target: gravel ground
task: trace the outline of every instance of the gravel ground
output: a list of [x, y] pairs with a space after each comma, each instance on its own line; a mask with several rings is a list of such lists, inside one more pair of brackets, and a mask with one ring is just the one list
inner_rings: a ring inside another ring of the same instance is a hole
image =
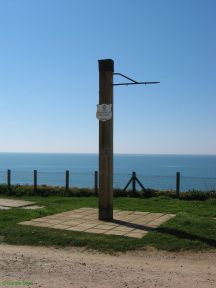
[[193, 252], [178, 252], [178, 253], [158, 251], [153, 249], [142, 250], [113, 255], [108, 255], [82, 249], [72, 248], [61, 249], [41, 247], [19, 246], [0, 244], [0, 287], [32, 287], [36, 288], [43, 287], [56, 288], [58, 287], [67, 288], [71, 287], [76, 288], [101, 288], [112, 287], [121, 288], [125, 287], [132, 288], [173, 287], [178, 288], [182, 287], [187, 288], [205, 288], [216, 287], [216, 252], [195, 253]]

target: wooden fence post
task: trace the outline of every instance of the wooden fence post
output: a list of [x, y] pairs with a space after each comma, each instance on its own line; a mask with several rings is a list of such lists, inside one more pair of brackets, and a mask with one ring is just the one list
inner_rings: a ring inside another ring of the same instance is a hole
[[180, 194], [180, 172], [177, 172], [176, 175], [176, 197], [179, 198]]
[[70, 171], [66, 170], [66, 177], [65, 181], [66, 179], [65, 188], [67, 192], [69, 189], [69, 172]]
[[95, 194], [98, 195], [98, 171], [95, 171], [94, 174], [94, 180]]
[[133, 193], [136, 193], [136, 172], [132, 172], [132, 187]]
[[34, 170], [33, 176], [34, 180], [34, 191], [36, 194], [37, 190], [37, 170]]
[[7, 184], [9, 191], [11, 188], [11, 171], [9, 168], [7, 171]]

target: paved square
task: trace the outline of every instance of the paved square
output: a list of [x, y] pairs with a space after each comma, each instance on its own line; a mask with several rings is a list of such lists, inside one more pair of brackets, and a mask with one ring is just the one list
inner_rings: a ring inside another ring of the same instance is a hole
[[174, 217], [176, 216], [172, 214], [154, 213], [146, 212], [126, 211], [114, 210], [114, 220], [111, 222], [107, 222], [98, 220], [98, 209], [92, 208], [82, 208], [73, 210], [49, 216], [33, 219], [31, 221], [27, 221], [18, 223], [22, 225], [27, 225], [40, 227], [44, 227], [67, 230], [74, 231], [79, 231], [91, 233], [115, 235], [121, 235], [129, 237], [137, 238], [141, 238], [156, 227]]
[[12, 209], [10, 207], [2, 206], [0, 206], [0, 210], [5, 210]]
[[46, 206], [32, 205], [27, 205], [29, 206], [20, 207], [23, 209], [30, 209], [28, 210], [41, 209], [45, 207]]
[[0, 199], [0, 206], [7, 207], [15, 208], [22, 207], [35, 204], [35, 202], [28, 201], [24, 200], [20, 200], [6, 199]]

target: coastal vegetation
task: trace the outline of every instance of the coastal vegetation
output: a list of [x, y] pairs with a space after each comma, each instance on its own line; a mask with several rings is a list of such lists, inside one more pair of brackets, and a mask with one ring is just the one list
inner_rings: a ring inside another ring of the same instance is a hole
[[[84, 188], [72, 187], [67, 189], [64, 187], [43, 185], [39, 186], [35, 189], [33, 185], [12, 185], [9, 187], [5, 184], [0, 184], [0, 195], [17, 196], [53, 196], [76, 197], [84, 197], [97, 196], [98, 193], [96, 189], [92, 188]], [[184, 200], [205, 200], [209, 199], [214, 198], [216, 199], [216, 190], [206, 191], [194, 190], [190, 190], [182, 192], [177, 195], [175, 190], [158, 190], [152, 189], [138, 190], [134, 191], [132, 190], [114, 189], [114, 197], [126, 197], [143, 198], [147, 198], [165, 196], [171, 198], [178, 198]]]

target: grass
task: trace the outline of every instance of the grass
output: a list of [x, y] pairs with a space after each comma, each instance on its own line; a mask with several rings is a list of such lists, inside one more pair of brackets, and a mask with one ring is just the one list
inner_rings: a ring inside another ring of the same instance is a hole
[[19, 245], [48, 246], [55, 246], [59, 247], [74, 246], [85, 247], [89, 249], [94, 249], [105, 252], [124, 251], [151, 246], [161, 249], [170, 251], [189, 250], [201, 250], [216, 249], [216, 220], [212, 219], [216, 216], [216, 199], [209, 199], [205, 201], [187, 201], [175, 199], [163, 196], [144, 199], [140, 198], [132, 198], [122, 197], [114, 198], [114, 209], [169, 213], [176, 214], [176, 217], [172, 219], [160, 226], [155, 230], [148, 233], [144, 238], [140, 239], [129, 238], [121, 236], [92, 234], [88, 233], [79, 232], [18, 225], [19, 222], [26, 221], [35, 218], [83, 207], [97, 207], [98, 203], [98, 199], [94, 196], [90, 197], [69, 197], [51, 196], [47, 197], [35, 196], [29, 196], [11, 197], [1, 195], [1, 198], [21, 199], [34, 201], [41, 205], [45, 205], [46, 208], [36, 210], [14, 209], [0, 211], [0, 242]]

